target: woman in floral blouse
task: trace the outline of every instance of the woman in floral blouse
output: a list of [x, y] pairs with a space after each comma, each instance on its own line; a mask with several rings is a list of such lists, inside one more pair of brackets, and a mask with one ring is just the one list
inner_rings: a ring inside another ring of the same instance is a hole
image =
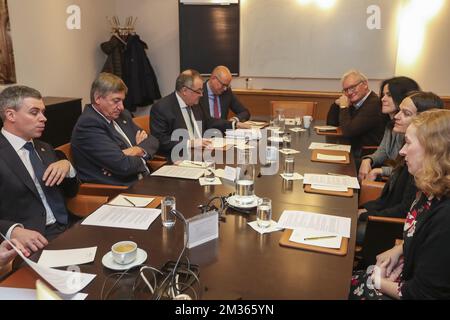
[[404, 243], [393, 248], [377, 256], [376, 266], [371, 266], [365, 271], [356, 272], [353, 277], [349, 299], [450, 299], [450, 251], [448, 247], [450, 241], [450, 110], [429, 110], [416, 117], [406, 131], [405, 144], [400, 152], [405, 158], [409, 171], [414, 177], [419, 192], [407, 216], [404, 228]]

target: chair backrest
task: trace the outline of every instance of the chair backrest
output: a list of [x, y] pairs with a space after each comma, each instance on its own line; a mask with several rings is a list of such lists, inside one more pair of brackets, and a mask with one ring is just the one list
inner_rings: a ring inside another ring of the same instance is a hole
[[270, 101], [271, 107], [271, 115], [274, 116], [276, 115], [276, 110], [283, 109], [286, 118], [295, 118], [296, 115], [302, 117], [308, 115], [314, 117], [318, 103], [310, 101], [291, 101], [287, 100], [285, 101]]
[[73, 164], [73, 158], [72, 154], [71, 145], [70, 143], [66, 143], [56, 148], [56, 150], [62, 151], [70, 162]]
[[150, 117], [151, 116], [148, 115], [144, 116], [134, 117], [133, 120], [136, 125], [145, 131], [149, 134], [150, 134], [150, 127], [149, 120], [150, 122]]

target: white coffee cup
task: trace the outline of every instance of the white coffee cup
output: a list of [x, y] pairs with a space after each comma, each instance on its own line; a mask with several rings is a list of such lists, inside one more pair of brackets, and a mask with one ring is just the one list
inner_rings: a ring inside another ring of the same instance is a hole
[[131, 241], [122, 241], [115, 243], [111, 248], [112, 256], [114, 261], [119, 264], [125, 265], [131, 263], [136, 259], [137, 255], [137, 245], [135, 242]]
[[303, 122], [304, 128], [307, 128], [305, 129], [309, 128], [313, 119], [312, 116], [303, 116]]

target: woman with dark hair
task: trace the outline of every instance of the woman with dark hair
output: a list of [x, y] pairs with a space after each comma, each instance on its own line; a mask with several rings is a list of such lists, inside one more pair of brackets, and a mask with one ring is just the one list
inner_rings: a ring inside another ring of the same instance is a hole
[[398, 155], [398, 152], [402, 146], [404, 141], [404, 133], [393, 132], [393, 120], [395, 115], [399, 110], [399, 106], [403, 99], [407, 96], [409, 92], [419, 90], [419, 86], [414, 80], [407, 77], [396, 77], [382, 81], [380, 89], [380, 94], [382, 105], [382, 113], [388, 115], [392, 121], [388, 122], [386, 126], [383, 138], [376, 152], [368, 156], [364, 156], [359, 169], [359, 180], [367, 179], [374, 180], [379, 176], [390, 176], [392, 172], [392, 166], [382, 166], [388, 160], [395, 160]]
[[408, 213], [404, 227], [404, 242], [377, 256], [376, 265], [355, 273], [352, 278], [350, 299], [450, 299], [450, 274], [448, 269], [450, 264], [450, 251], [448, 247], [450, 239], [450, 110], [429, 110], [416, 117], [408, 127], [406, 133], [405, 144], [399, 153], [404, 156], [410, 174], [414, 176], [415, 182], [419, 191]]
[[[372, 201], [362, 204], [358, 212], [357, 243], [362, 244], [364, 239], [368, 216], [377, 216], [403, 218], [405, 217], [414, 199], [417, 190], [413, 178], [408, 172], [407, 168], [404, 164], [403, 157], [399, 156], [396, 160], [395, 168], [389, 180], [384, 187], [380, 197]], [[444, 104], [440, 97], [431, 92], [426, 92], [414, 91], [400, 103], [400, 111], [394, 116], [395, 122], [393, 132], [404, 134], [416, 115], [428, 110], [436, 108], [442, 109]]]

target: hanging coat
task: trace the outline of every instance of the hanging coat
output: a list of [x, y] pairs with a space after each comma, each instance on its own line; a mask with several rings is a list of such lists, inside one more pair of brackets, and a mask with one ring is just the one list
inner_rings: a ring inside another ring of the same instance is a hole
[[121, 78], [122, 78], [123, 57], [125, 49], [125, 45], [118, 39], [113, 35], [110, 40], [101, 44], [100, 46], [103, 52], [108, 56], [104, 66], [101, 72], [106, 72], [114, 74]]
[[128, 93], [124, 102], [126, 108], [131, 111], [135, 111], [137, 106], [146, 106], [152, 104], [156, 100], [161, 98], [161, 96], [156, 76], [145, 51], [148, 48], [145, 42], [142, 41], [138, 35], [130, 35], [127, 41], [127, 45], [124, 54], [123, 75], [123, 79], [128, 88]]

